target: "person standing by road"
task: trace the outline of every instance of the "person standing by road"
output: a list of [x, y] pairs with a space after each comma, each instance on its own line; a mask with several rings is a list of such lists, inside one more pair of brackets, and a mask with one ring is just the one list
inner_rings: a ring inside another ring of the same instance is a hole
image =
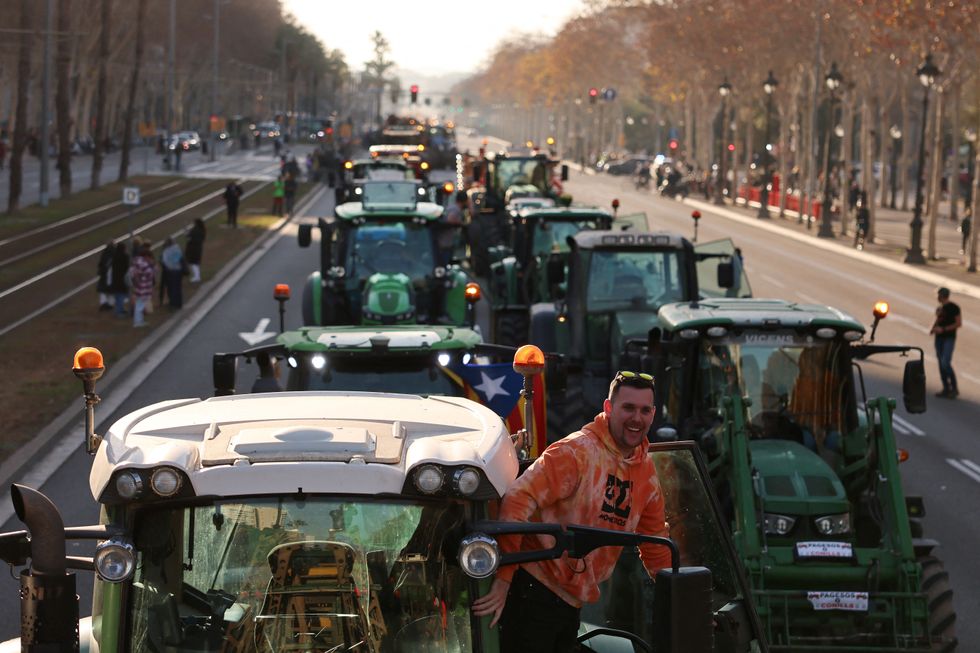
[[203, 256], [203, 246], [206, 236], [206, 229], [202, 218], [196, 218], [193, 223], [188, 233], [185, 249], [185, 257], [189, 266], [190, 278], [190, 283], [199, 283], [201, 280], [201, 263]]
[[116, 247], [113, 241], [109, 240], [101, 255], [97, 265], [98, 278], [97, 281], [97, 290], [99, 297], [99, 311], [112, 310], [111, 294], [112, 274], [112, 264]]
[[240, 200], [243, 193], [242, 188], [236, 182], [232, 181], [227, 184], [222, 196], [226, 204], [227, 226], [237, 229], [237, 219]]
[[962, 318], [959, 306], [950, 300], [950, 289], [942, 287], [937, 290], [939, 306], [936, 310], [936, 319], [930, 331], [934, 336], [935, 347], [943, 389], [935, 396], [953, 399], [959, 395], [957, 381], [952, 365], [952, 359], [956, 338], [956, 332], [962, 325]]
[[285, 211], [286, 215], [292, 215], [294, 206], [295, 197], [298, 186], [297, 178], [298, 174], [291, 171], [286, 173], [283, 183], [283, 190], [285, 205]]
[[281, 174], [273, 183], [273, 204], [272, 213], [277, 216], [283, 216], [283, 204], [285, 193], [284, 181]]
[[130, 258], [127, 252], [126, 243], [122, 242], [115, 245], [111, 267], [111, 279], [109, 287], [114, 299], [114, 315], [121, 317], [126, 316], [126, 304], [129, 294], [129, 281], [128, 272], [130, 265]]
[[[665, 537], [669, 536], [664, 500], [652, 459], [647, 454], [647, 435], [655, 415], [653, 379], [649, 375], [620, 371], [611, 383], [608, 396], [595, 420], [578, 431], [550, 445], [538, 460], [510, 486], [500, 506], [500, 520], [576, 524]], [[475, 616], [492, 616], [491, 627], [501, 621], [501, 650], [510, 653], [553, 653], [576, 650], [581, 606], [599, 599], [599, 584], [611, 576], [622, 547], [601, 547], [579, 560], [564, 558], [500, 568], [488, 593], [472, 603]], [[659, 569], [670, 566], [670, 551], [664, 547], [646, 544], [640, 546], [640, 559], [652, 578]], [[508, 552], [551, 547], [548, 536], [529, 535], [501, 538], [501, 550]]]
[[183, 254], [179, 245], [172, 237], [167, 237], [161, 254], [162, 286], [166, 286], [166, 290], [171, 308], [176, 310], [182, 308], [182, 285], [185, 263]]
[[144, 314], [152, 298], [152, 293], [156, 279], [155, 265], [149, 243], [143, 242], [138, 245], [129, 270], [129, 275], [134, 299], [133, 310], [133, 327], [143, 327], [148, 325], [144, 318]]

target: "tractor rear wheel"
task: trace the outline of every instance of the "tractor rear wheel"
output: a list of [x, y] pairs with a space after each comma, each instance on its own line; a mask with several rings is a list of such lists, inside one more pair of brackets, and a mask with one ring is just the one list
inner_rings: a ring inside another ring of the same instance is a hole
[[919, 557], [918, 561], [922, 568], [921, 585], [921, 591], [926, 594], [929, 613], [929, 627], [931, 638], [941, 638], [941, 641], [932, 644], [931, 650], [937, 653], [947, 653], [955, 650], [957, 646], [955, 631], [956, 614], [953, 607], [952, 600], [953, 593], [948, 574], [945, 570], [943, 563], [940, 559], [931, 555]]
[[493, 328], [493, 342], [497, 344], [518, 347], [526, 343], [528, 335], [528, 321], [527, 314], [522, 311], [498, 311], [494, 317]]
[[580, 429], [586, 422], [583, 407], [585, 403], [580, 378], [568, 377], [566, 390], [561, 397], [553, 395], [548, 397], [547, 412], [547, 440], [548, 444], [558, 440]]

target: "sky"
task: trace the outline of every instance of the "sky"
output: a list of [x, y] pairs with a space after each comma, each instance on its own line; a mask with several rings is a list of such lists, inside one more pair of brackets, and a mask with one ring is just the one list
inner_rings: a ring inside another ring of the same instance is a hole
[[341, 49], [350, 68], [355, 71], [363, 70], [365, 61], [373, 58], [372, 33], [379, 29], [391, 45], [389, 56], [399, 69], [422, 73], [431, 76], [455, 72], [469, 74], [478, 70], [499, 41], [514, 33], [529, 32], [552, 36], [564, 22], [582, 9], [582, 0], [423, 0], [416, 2], [401, 0], [283, 0], [284, 9], [294, 15], [303, 26], [319, 38], [327, 49]]

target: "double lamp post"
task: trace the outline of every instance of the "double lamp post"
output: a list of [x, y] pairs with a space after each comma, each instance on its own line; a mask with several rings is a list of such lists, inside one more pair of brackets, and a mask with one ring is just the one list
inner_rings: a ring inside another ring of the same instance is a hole
[[[921, 241], [922, 233], [922, 225], [923, 191], [925, 168], [925, 143], [928, 112], [928, 106], [929, 90], [941, 73], [940, 69], [933, 63], [930, 53], [916, 73], [920, 81], [925, 88], [923, 100], [917, 170], [916, 194], [913, 218], [910, 224], [911, 232], [911, 244], [905, 259], [905, 263], [916, 264], [925, 264], [925, 259], [922, 253]], [[940, 156], [940, 152], [936, 152], [934, 156]]]

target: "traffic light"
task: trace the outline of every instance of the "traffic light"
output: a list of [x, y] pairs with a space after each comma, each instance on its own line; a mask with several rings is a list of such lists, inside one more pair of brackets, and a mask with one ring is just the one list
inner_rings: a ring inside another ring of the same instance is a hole
[[588, 91], [590, 104], [595, 104], [597, 100], [599, 92], [597, 88], [593, 87]]
[[410, 90], [410, 100], [412, 104], [416, 104], [418, 99], [419, 85], [411, 85]]
[[678, 141], [675, 139], [670, 139], [669, 144], [669, 149], [672, 150], [676, 150], [678, 147]]

